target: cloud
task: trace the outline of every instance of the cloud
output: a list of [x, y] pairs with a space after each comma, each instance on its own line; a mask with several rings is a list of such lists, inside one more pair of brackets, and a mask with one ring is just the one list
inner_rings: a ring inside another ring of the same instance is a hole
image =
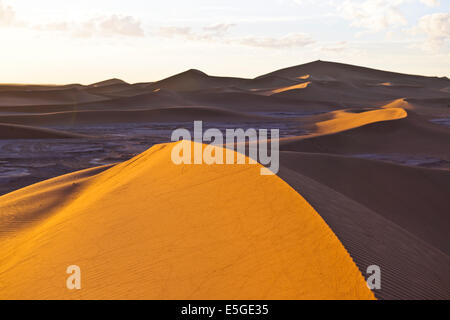
[[434, 13], [422, 17], [419, 21], [417, 26], [412, 29], [412, 33], [419, 34], [423, 34], [427, 35], [427, 40], [423, 44], [422, 48], [428, 51], [435, 51], [440, 49], [450, 38], [450, 13]]
[[303, 33], [293, 33], [280, 37], [257, 37], [251, 36], [240, 38], [235, 39], [230, 42], [237, 43], [243, 45], [256, 47], [267, 48], [284, 48], [301, 47], [309, 45], [316, 42], [308, 35]]
[[235, 24], [228, 23], [219, 23], [221, 24], [216, 24], [204, 27], [203, 26], [203, 30], [207, 32], [211, 32], [221, 34], [228, 32], [228, 31], [230, 28], [235, 26]]
[[228, 24], [222, 23], [203, 27], [201, 31], [194, 31], [191, 27], [186, 27], [170, 26], [160, 27], [155, 34], [159, 36], [170, 38], [181, 37], [189, 40], [200, 41], [214, 41], [223, 38], [231, 27], [235, 26], [235, 24]]
[[421, 0], [419, 1], [426, 5], [430, 7], [436, 7], [440, 5], [440, 1], [438, 0]]
[[311, 44], [315, 42], [311, 37], [303, 33], [293, 33], [278, 37], [265, 37], [257, 36], [235, 37], [231, 37], [227, 36], [228, 29], [236, 25], [232, 24], [215, 24], [217, 25], [207, 26], [202, 28], [201, 31], [195, 31], [189, 27], [175, 27], [177, 26], [160, 27], [155, 34], [159, 36], [170, 38], [183, 38], [188, 40], [199, 41], [217, 42], [265, 48], [286, 48], [304, 46]]
[[165, 27], [161, 27], [154, 33], [157, 35], [163, 37], [171, 38], [180, 37], [195, 40], [196, 36], [192, 31], [193, 30], [189, 27], [166, 26]]
[[55, 23], [42, 24], [33, 26], [33, 29], [40, 31], [67, 31], [71, 28], [70, 27], [69, 23], [65, 22], [53, 22]]
[[339, 14], [344, 18], [350, 21], [352, 26], [359, 27], [371, 32], [376, 32], [381, 31], [393, 26], [401, 26], [407, 24], [407, 20], [398, 7], [407, 0], [366, 0], [362, 1], [350, 0], [343, 0], [345, 1], [333, 2]]
[[0, 26], [4, 26], [25, 28], [38, 31], [47, 31], [68, 32], [75, 37], [110, 36], [115, 36], [117, 35], [131, 37], [137, 37], [144, 36], [144, 30], [142, 29], [140, 20], [130, 16], [113, 15], [97, 17], [89, 20], [79, 22], [57, 21], [41, 24], [32, 24], [18, 19], [14, 8], [8, 5], [3, 4], [1, 0], [0, 1]]
[[141, 26], [141, 22], [133, 17], [131, 16], [126, 16], [112, 15], [112, 16], [99, 20], [97, 26], [98, 30], [100, 34], [107, 35], [121, 35], [126, 36], [139, 37], [144, 35], [144, 31]]
[[16, 15], [14, 10], [11, 6], [5, 5], [3, 4], [1, 0], [0, 1], [0, 26], [10, 26], [15, 24], [16, 20]]
[[346, 50], [347, 48], [347, 42], [345, 41], [342, 41], [334, 43], [324, 46], [323, 45], [320, 49], [325, 52], [338, 53], [340, 53]]
[[193, 41], [215, 41], [219, 38], [223, 37], [224, 33], [212, 32], [201, 32], [195, 31], [190, 27], [166, 26], [164, 27], [160, 27], [154, 34], [161, 37], [170, 38], [181, 38]]
[[290, 0], [294, 3], [298, 5], [312, 4], [317, 5], [326, 5], [327, 3], [327, 1], [308, 0], [307, 0]]
[[68, 32], [77, 37], [81, 37], [104, 36], [104, 37], [115, 36], [139, 37], [144, 36], [144, 31], [141, 25], [141, 21], [131, 16], [114, 15], [106, 16], [102, 16], [79, 22], [58, 21], [42, 24], [33, 24], [18, 20], [15, 10], [11, 6], [3, 4], [1, 0], [0, 1], [0, 26], [11, 26], [31, 29], [38, 31], [49, 31]]
[[315, 42], [309, 35], [302, 33], [293, 33], [278, 37], [244, 36], [246, 37], [231, 37], [227, 36], [227, 33], [231, 27], [236, 26], [233, 24], [217, 24], [215, 25], [207, 26], [196, 31], [189, 27], [168, 26], [159, 28], [154, 34], [162, 37], [171, 38], [181, 38], [194, 41], [218, 42], [223, 43], [265, 48], [281, 48], [300, 47], [315, 43]]
[[145, 35], [144, 31], [139, 20], [129, 16], [112, 15], [110, 16], [99, 17], [80, 22], [67, 22], [63, 21], [59, 22], [54, 22], [46, 24], [34, 25], [32, 28], [39, 31], [48, 31], [69, 32], [72, 36], [82, 38], [88, 38], [96, 36], [107, 37], [117, 36], [134, 37], [141, 37]]

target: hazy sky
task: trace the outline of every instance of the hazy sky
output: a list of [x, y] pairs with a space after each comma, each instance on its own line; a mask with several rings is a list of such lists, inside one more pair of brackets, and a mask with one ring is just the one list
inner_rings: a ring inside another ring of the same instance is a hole
[[133, 82], [157, 80], [191, 68], [199, 69], [209, 74], [252, 77], [278, 69], [319, 59], [336, 61], [401, 72], [438, 76], [450, 76], [450, 0], [229, 0], [152, 1], [146, 0], [79, 0], [75, 1], [39, 0], [0, 0], [0, 58], [1, 64], [0, 83], [62, 83], [77, 82], [86, 84], [114, 77]]

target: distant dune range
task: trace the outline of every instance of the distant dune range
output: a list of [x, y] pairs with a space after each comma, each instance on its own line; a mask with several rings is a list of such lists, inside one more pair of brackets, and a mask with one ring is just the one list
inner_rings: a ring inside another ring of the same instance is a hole
[[[298, 134], [280, 140], [281, 167], [278, 176], [259, 176], [259, 166], [174, 166], [170, 160], [170, 151], [174, 144], [160, 144], [124, 163], [83, 170], [36, 184], [0, 197], [0, 297], [17, 298], [109, 299], [113, 298], [162, 299], [317, 299], [450, 299], [450, 243], [448, 233], [450, 200], [450, 79], [408, 75], [337, 63], [318, 61], [280, 70], [252, 79], [211, 76], [193, 69], [157, 82], [130, 84], [116, 78], [90, 85], [0, 85], [0, 139], [66, 139], [75, 138], [95, 141], [97, 137], [78, 134], [81, 127], [128, 123], [183, 123], [199, 120], [235, 127], [275, 124], [298, 129]], [[86, 287], [77, 293], [65, 290], [65, 267], [78, 263], [84, 272]], [[371, 292], [364, 282], [367, 266], [376, 264], [382, 269], [382, 289]]]

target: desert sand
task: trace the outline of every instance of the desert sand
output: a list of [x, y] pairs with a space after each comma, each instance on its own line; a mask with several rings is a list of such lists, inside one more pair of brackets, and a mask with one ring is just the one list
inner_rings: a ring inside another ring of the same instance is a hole
[[[131, 84], [119, 79], [112, 79], [89, 85], [0, 85], [0, 298], [67, 299], [450, 299], [449, 195], [450, 191], [450, 79], [403, 74], [332, 62], [316, 61], [266, 74], [253, 79], [211, 76], [195, 68], [160, 81]], [[170, 160], [170, 133], [177, 128], [191, 128], [194, 120], [203, 120], [208, 128], [280, 128], [280, 170], [277, 176], [259, 176], [260, 165], [173, 165]], [[81, 266], [83, 290], [69, 291], [65, 288], [66, 267], [73, 264]], [[366, 268], [376, 264], [382, 269], [382, 289], [370, 291], [365, 284]]]
[[9, 124], [4, 124], [0, 123], [0, 134], [3, 139], [52, 139], [75, 138], [88, 138], [88, 136], [80, 134], [73, 133], [37, 127]]
[[304, 197], [321, 215], [350, 253], [362, 272], [375, 261], [384, 270], [383, 279], [388, 287], [374, 292], [379, 299], [447, 299], [450, 286], [448, 275], [450, 264], [447, 229], [448, 223], [448, 187], [450, 179], [448, 170], [437, 170], [404, 166], [384, 162], [340, 156], [299, 152], [282, 152], [280, 176]]
[[[47, 181], [16, 192], [1, 198], [1, 268], [2, 298], [26, 299], [79, 298], [112, 299], [116, 298], [149, 299], [370, 299], [374, 296], [366, 285], [364, 279], [344, 247], [315, 210], [297, 193], [277, 176], [259, 176], [259, 166], [187, 165], [177, 166], [172, 163], [170, 156], [173, 144], [155, 146], [146, 152], [128, 161], [99, 173], [98, 168]], [[65, 269], [73, 262], [77, 262], [85, 273], [86, 289], [73, 294], [65, 288]]]

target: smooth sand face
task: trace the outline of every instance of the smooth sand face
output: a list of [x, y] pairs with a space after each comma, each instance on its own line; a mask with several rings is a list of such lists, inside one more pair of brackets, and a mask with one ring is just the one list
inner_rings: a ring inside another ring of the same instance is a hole
[[[169, 157], [174, 144], [156, 145], [143, 154], [103, 172], [86, 171], [41, 183], [0, 198], [1, 225], [2, 229], [0, 249], [0, 278], [2, 298], [61, 299], [297, 299], [374, 299], [373, 295], [353, 261], [338, 239], [314, 209], [297, 193], [277, 176], [260, 176], [260, 165], [174, 165]], [[80, 265], [82, 272], [82, 291], [72, 292], [65, 288], [67, 266]], [[44, 217], [40, 212], [40, 206], [48, 208]]]
[[328, 134], [340, 132], [363, 126], [369, 124], [384, 121], [396, 120], [406, 118], [407, 114], [405, 110], [400, 108], [392, 108], [384, 110], [376, 110], [360, 113], [356, 113], [345, 111], [337, 111], [333, 113], [333, 119], [318, 122], [314, 124], [317, 134]]

